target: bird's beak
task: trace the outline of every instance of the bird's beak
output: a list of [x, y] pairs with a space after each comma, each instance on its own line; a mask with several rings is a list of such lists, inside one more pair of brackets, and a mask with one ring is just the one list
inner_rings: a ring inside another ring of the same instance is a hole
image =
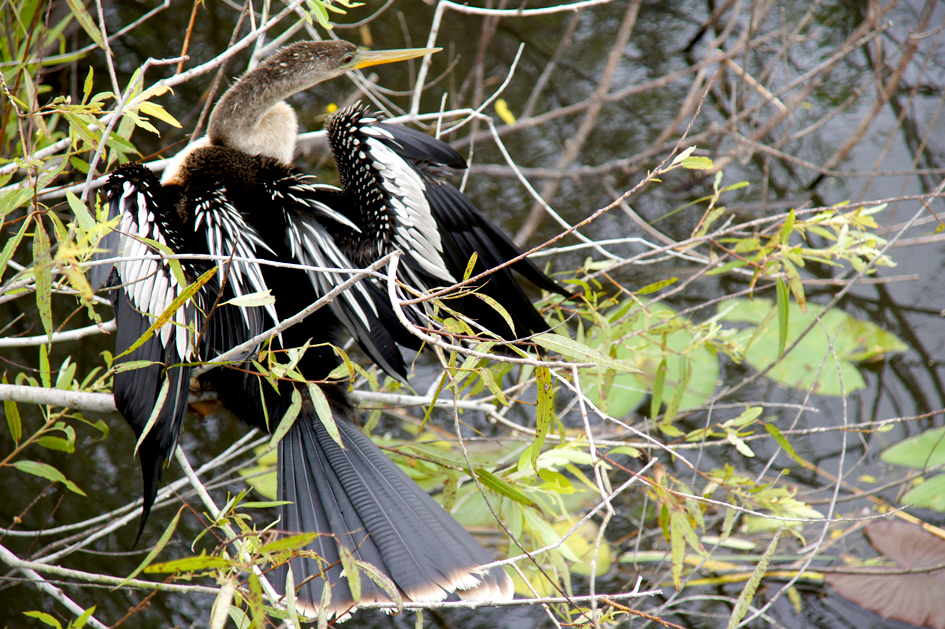
[[438, 52], [442, 48], [416, 48], [412, 49], [404, 49], [375, 51], [361, 50], [355, 68], [360, 69], [372, 66], [415, 58]]

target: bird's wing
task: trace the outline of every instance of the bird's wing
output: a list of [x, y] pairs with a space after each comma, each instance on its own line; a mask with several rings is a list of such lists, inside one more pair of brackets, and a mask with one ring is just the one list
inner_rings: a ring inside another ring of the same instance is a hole
[[[284, 201], [286, 224], [286, 236], [291, 256], [301, 264], [319, 269], [307, 269], [306, 273], [320, 298], [350, 278], [355, 267], [336, 244], [333, 237], [325, 227], [324, 221], [332, 220], [355, 228], [344, 216], [322, 201], [326, 187], [309, 184], [301, 174], [293, 173], [276, 180], [267, 179], [267, 185], [272, 186], [271, 196]], [[332, 311], [358, 343], [385, 372], [402, 380], [406, 379], [406, 365], [391, 332], [383, 321], [394, 316], [389, 305], [377, 291], [371, 290], [366, 277], [338, 295], [330, 304]]]
[[[462, 194], [446, 181], [442, 167], [465, 167], [465, 162], [445, 143], [421, 132], [397, 125], [378, 123], [372, 127], [382, 129], [374, 136], [390, 150], [411, 165], [413, 172], [423, 181], [425, 198], [441, 238], [443, 254], [447, 270], [454, 276], [461, 277], [473, 253], [477, 255], [478, 260], [473, 272], [473, 276], [520, 256], [522, 252], [509, 237], [490, 221]], [[505, 268], [492, 274], [480, 290], [503, 305], [515, 322], [517, 335], [546, 330], [547, 325], [537, 312], [509, 269]], [[567, 296], [567, 291], [559, 286], [527, 258], [510, 265], [513, 269], [541, 289]], [[485, 304], [469, 301], [477, 311]], [[475, 313], [466, 313], [477, 319]]]
[[[335, 115], [330, 131], [335, 158], [340, 170], [344, 169], [348, 179], [345, 185], [345, 192], [363, 206], [372, 208], [382, 203], [388, 217], [392, 244], [403, 252], [424, 273], [436, 278], [441, 283], [454, 283], [457, 279], [450, 271], [444, 259], [441, 237], [426, 196], [427, 183], [410, 161], [411, 150], [404, 155], [397, 152], [402, 149], [390, 131], [393, 126], [384, 124], [369, 115], [359, 106], [354, 106]], [[424, 146], [410, 144], [409, 148], [422, 151]], [[451, 158], [447, 152], [440, 151], [444, 160]], [[446, 147], [451, 154], [459, 157], [452, 149]]]
[[[179, 270], [175, 273], [170, 260], [153, 258], [165, 252], [185, 253], [189, 251], [173, 208], [168, 206], [156, 177], [147, 169], [136, 163], [118, 168], [110, 177], [106, 186], [110, 214], [120, 218], [114, 247], [118, 258], [109, 277], [117, 324], [115, 365], [134, 364], [133, 368], [115, 370], [114, 387], [116, 406], [139, 438], [147, 429], [147, 434], [138, 449], [144, 476], [144, 509], [139, 536], [155, 497], [162, 468], [177, 445], [187, 404], [190, 368], [188, 364], [200, 359], [196, 341], [201, 337], [207, 312], [215, 297], [214, 281], [204, 285], [189, 299], [172, 308], [185, 289], [181, 281], [191, 281], [209, 266], [185, 260], [179, 260]], [[163, 318], [167, 320], [134, 349], [122, 357]]]

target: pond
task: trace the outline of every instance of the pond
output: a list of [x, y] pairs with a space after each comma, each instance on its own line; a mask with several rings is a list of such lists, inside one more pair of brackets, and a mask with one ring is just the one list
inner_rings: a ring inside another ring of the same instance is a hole
[[[561, 332], [647, 373], [641, 376], [583, 369], [580, 387], [619, 424], [588, 415], [587, 429], [609, 457], [593, 465], [570, 369], [557, 373], [556, 424], [544, 447], [563, 458], [556, 464], [569, 488], [596, 485], [595, 468], [613, 490], [634, 480], [569, 543], [569, 554], [541, 564], [576, 595], [631, 592], [639, 577], [643, 598], [597, 603], [610, 614], [602, 623], [649, 624], [625, 615], [623, 604], [685, 627], [725, 624], [777, 528], [788, 527], [747, 613], [751, 626], [834, 627], [898, 626], [836, 595], [817, 570], [877, 556], [861, 530], [870, 518], [913, 501], [902, 496], [933, 472], [891, 464], [879, 457], [888, 447], [942, 424], [945, 293], [941, 285], [945, 114], [944, 5], [936, 2], [839, 3], [585, 2], [577, 5], [486, 3], [486, 10], [395, 0], [332, 13], [337, 37], [376, 48], [423, 47], [436, 20], [437, 46], [417, 112], [483, 109], [445, 137], [471, 163], [463, 190], [478, 208], [527, 250], [606, 209], [534, 258], [560, 281], [596, 293], [594, 307], [579, 301], [549, 309]], [[137, 568], [184, 502], [179, 524], [158, 561], [216, 549], [219, 540], [205, 534], [204, 507], [186, 484], [154, 511], [140, 544], [133, 548], [141, 481], [132, 435], [118, 414], [83, 411], [63, 418], [74, 433], [74, 452], [33, 445], [20, 454], [9, 428], [0, 433], [0, 546], [38, 562], [90, 534], [68, 526], [106, 514], [127, 524], [52, 562], [68, 569], [124, 577]], [[145, 19], [109, 40], [117, 85], [124, 88], [147, 59], [172, 59], [187, 47], [186, 71], [213, 59], [286, 5], [245, 17], [236, 3], [177, 4], [151, 14], [155, 2], [105, 5], [104, 23], [109, 34]], [[74, 586], [76, 575], [44, 575], [106, 626], [206, 626], [215, 595]], [[145, 162], [172, 155], [187, 142], [207, 107], [250, 62], [252, 45], [231, 58], [224, 69], [200, 74], [151, 99], [182, 124], [179, 129], [148, 113], [160, 137], [138, 128], [130, 138]], [[362, 99], [395, 115], [409, 111], [421, 61], [371, 68], [368, 86], [343, 76], [291, 98], [303, 132], [319, 131], [329, 110]], [[14, 266], [0, 276], [0, 360], [9, 384], [21, 373], [42, 379], [41, 346], [12, 341], [45, 333], [33, 294], [9, 290]], [[503, 469], [502, 477], [534, 496], [542, 479], [525, 478], [532, 438], [481, 412], [461, 415], [474, 461]], [[450, 409], [434, 410], [423, 438], [430, 451], [404, 449], [423, 423], [426, 406], [366, 412], [374, 437], [400, 454], [421, 458], [455, 433]], [[90, 66], [92, 94], [114, 89], [102, 50], [29, 69], [42, 105], [63, 94], [79, 104]], [[567, 605], [426, 610], [423, 626], [530, 627], [565, 623]], [[553, 495], [540, 488], [552, 509], [527, 515], [517, 531], [532, 550], [547, 544], [601, 501], [594, 490]], [[41, 609], [66, 623], [75, 617], [13, 569], [0, 582], [0, 617], [8, 627], [37, 625], [23, 613]], [[200, 420], [192, 413], [180, 444], [195, 469], [245, 436], [245, 426], [216, 414]], [[109, 334], [53, 343], [48, 359], [54, 382], [68, 356], [80, 383], [115, 345]], [[462, 477], [459, 517], [498, 558], [519, 554]], [[491, 372], [514, 403], [500, 419], [535, 430], [536, 396], [532, 372], [509, 368]], [[219, 506], [246, 487], [264, 443], [258, 436], [239, 456], [204, 479]], [[310, 132], [302, 137], [296, 164], [328, 184], [338, 182], [323, 136]], [[13, 100], [4, 96], [3, 159], [22, 156], [21, 137], [39, 138], [36, 118], [11, 116]], [[51, 317], [64, 331], [93, 324], [74, 296], [54, 296]], [[289, 11], [266, 36], [299, 39], [326, 32]], [[433, 356], [420, 355], [410, 386], [420, 395], [431, 393], [442, 370]], [[64, 54], [90, 44], [89, 29], [72, 20], [46, 55]], [[9, 465], [19, 459], [51, 464], [86, 495]], [[361, 612], [359, 626], [412, 626], [416, 615]], [[4, 82], [24, 81], [11, 36], [4, 36]], [[42, 4], [32, 23], [54, 26], [70, 12], [64, 3]], [[81, 184], [91, 154], [84, 151], [55, 183]], [[22, 207], [5, 215], [0, 241], [11, 242], [26, 216]], [[37, 406], [17, 404], [25, 436], [43, 423]], [[696, 147], [689, 162], [638, 185], [688, 147]], [[601, 524], [605, 546], [595, 577], [586, 563]], [[544, 597], [557, 593], [523, 560], [522, 572]], [[11, 260], [16, 266], [33, 262], [32, 229]], [[6, 32], [14, 32], [15, 13], [34, 4], [20, 1], [1, 8]], [[908, 508], [926, 525], [945, 526], [941, 510]], [[149, 67], [143, 85], [174, 75], [176, 63]], [[72, 207], [54, 194], [41, 200], [69, 223]], [[505, 515], [529, 511], [506, 495], [491, 493]], [[275, 519], [274, 508], [246, 509], [260, 528]], [[257, 476], [247, 500], [270, 500]], [[163, 476], [167, 485], [185, 476], [174, 461]], [[483, 376], [462, 395], [488, 396]], [[65, 116], [47, 114], [45, 122], [68, 133]], [[421, 123], [449, 128], [463, 113]], [[679, 458], [651, 445], [641, 435], [677, 448]], [[425, 488], [448, 494], [448, 485], [428, 479]], [[94, 310], [107, 322], [111, 308], [101, 303]], [[554, 522], [555, 513], [571, 513], [574, 521]], [[690, 494], [716, 500], [697, 506]], [[189, 582], [218, 586], [211, 576]], [[628, 445], [648, 453], [632, 458]]]

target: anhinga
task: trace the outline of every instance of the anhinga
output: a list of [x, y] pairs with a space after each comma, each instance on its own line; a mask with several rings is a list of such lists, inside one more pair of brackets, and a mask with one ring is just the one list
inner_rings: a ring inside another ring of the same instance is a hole
[[[337, 268], [354, 268], [332, 234], [359, 235], [358, 212], [325, 203], [346, 192], [316, 185], [289, 164], [295, 146], [296, 117], [283, 98], [355, 68], [428, 54], [430, 50], [363, 52], [347, 42], [300, 42], [280, 50], [233, 85], [214, 109], [207, 138], [190, 146], [170, 163], [160, 187], [148, 170], [136, 165], [117, 168], [106, 185], [111, 216], [121, 215], [119, 233], [106, 238], [106, 248], [128, 257], [154, 251], [146, 240], [157, 241], [176, 253], [209, 253], [223, 260], [217, 272], [158, 332], [118, 363], [148, 359], [149, 366], [116, 373], [114, 394], [120, 410], [139, 436], [149, 430], [139, 449], [145, 478], [143, 525], [154, 499], [161, 469], [175, 446], [181, 428], [191, 363], [214, 357], [306, 307], [346, 278], [344, 273], [277, 268], [263, 263], [268, 260]], [[246, 360], [238, 369], [216, 368], [205, 375], [227, 407], [252, 426], [270, 432], [287, 411], [294, 396], [303, 400], [300, 414], [279, 445], [278, 486], [282, 529], [291, 532], [317, 531], [324, 534], [307, 547], [322, 557], [291, 560], [300, 608], [311, 611], [320, 606], [326, 582], [331, 586], [329, 613], [343, 613], [353, 602], [342, 572], [338, 543], [389, 576], [408, 600], [441, 600], [453, 592], [467, 600], [498, 600], [512, 597], [511, 581], [503, 569], [481, 570], [493, 558], [446, 512], [401, 471], [351, 421], [353, 414], [342, 387], [322, 386], [340, 432], [343, 448], [330, 436], [304, 386], [283, 379], [274, 391]], [[340, 361], [328, 344], [336, 344], [342, 323], [375, 361], [390, 373], [403, 376], [405, 370], [390, 322], [390, 305], [362, 282], [307, 320], [272, 339], [271, 349], [298, 347], [312, 341], [297, 367], [310, 380], [323, 380]], [[128, 347], [184, 292], [169, 260], [118, 262], [109, 278], [115, 294], [118, 351]], [[275, 305], [247, 308], [225, 304], [234, 297], [268, 289], [275, 295]], [[387, 594], [363, 578], [361, 601], [388, 600]], [[189, 282], [211, 266], [180, 262]], [[457, 269], [445, 265], [440, 284], [456, 277]]]

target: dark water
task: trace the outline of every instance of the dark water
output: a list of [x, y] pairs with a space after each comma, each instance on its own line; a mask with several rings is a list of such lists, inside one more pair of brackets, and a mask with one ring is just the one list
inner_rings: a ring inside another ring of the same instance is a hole
[[[772, 111], [764, 110], [732, 124], [732, 108], [758, 97], [731, 73], [719, 77], [690, 133], [707, 135], [699, 146], [708, 157], [735, 156], [725, 168], [725, 184], [746, 180], [752, 185], [723, 199], [737, 220], [750, 220], [797, 207], [925, 194], [942, 180], [945, 116], [938, 115], [945, 78], [943, 48], [931, 34], [921, 44], [900, 85], [835, 170], [848, 174], [823, 177], [797, 161], [746, 148], [737, 137], [751, 134]], [[909, 351], [863, 369], [868, 388], [848, 396], [846, 409], [838, 398], [814, 397], [806, 403], [820, 412], [804, 414], [798, 428], [839, 424], [844, 411], [850, 423], [934, 413], [945, 406], [941, 357], [945, 355], [944, 294], [938, 274], [945, 260], [941, 241], [893, 248], [896, 268], [880, 270], [879, 277], [918, 275], [917, 279], [856, 287], [840, 304], [849, 314], [875, 322], [908, 343]], [[0, 468], [0, 527], [28, 508], [21, 529], [51, 528], [109, 512], [139, 495], [139, 472], [129, 453], [135, 444], [119, 416], [86, 414], [88, 420], [103, 419], [112, 429], [106, 440], [95, 429], [77, 427], [79, 447], [74, 455], [39, 451], [29, 456], [53, 463], [89, 495], [85, 499], [56, 486], [37, 499], [47, 484]], [[603, 166], [625, 159], [602, 175], [563, 178], [553, 207], [572, 224], [613, 200], [607, 189], [628, 190], [672, 148], [646, 152], [676, 117], [688, 94], [692, 73], [665, 85], [604, 106], [574, 166]], [[919, 18], [921, 2], [901, 3], [884, 18], [883, 48], [865, 47], [845, 57], [789, 117], [758, 142], [809, 163], [823, 164], [846, 142], [874, 104], [877, 90], [872, 78], [878, 55], [893, 68], [900, 61], [897, 49]], [[725, 46], [751, 27], [753, 37], [783, 29], [783, 33], [734, 58], [774, 92], [828, 58], [863, 20], [866, 4], [825, 2], [815, 9], [784, 56], [780, 52], [809, 7], [805, 1], [779, 7], [743, 6]], [[705, 57], [709, 38], [724, 35], [725, 19], [697, 38], [714, 5], [689, 1], [644, 4], [613, 80], [611, 92], [692, 67]], [[507, 75], [520, 41], [527, 44], [512, 82], [502, 96], [518, 116], [571, 21], [571, 13], [525, 19], [508, 17], [497, 23], [482, 64], [483, 92], [489, 95]], [[623, 1], [580, 12], [556, 71], [535, 106], [536, 115], [584, 101], [596, 88], [627, 7]], [[874, 458], [886, 446], [942, 422], [935, 414], [888, 431], [841, 439], [835, 432], [791, 439], [800, 456], [835, 474], [846, 444], [845, 474], [883, 476], [889, 471]], [[450, 106], [474, 106], [475, 84], [464, 85], [473, 70], [484, 28], [481, 17], [446, 14], [439, 41], [443, 47], [430, 76], [438, 76], [455, 59], [455, 70], [424, 98], [422, 111], [434, 111], [444, 90], [450, 91]], [[496, 175], [486, 166], [506, 164], [490, 140], [479, 137], [467, 192], [478, 206], [511, 234], [519, 231], [532, 204], [529, 194], [510, 174]], [[784, 595], [766, 612], [776, 625], [788, 627], [880, 627], [897, 626], [834, 596], [822, 585], [800, 583], [802, 610], [799, 615]], [[146, 58], [177, 56], [181, 48], [191, 6], [174, 6], [112, 44], [122, 84]], [[91, 552], [74, 553], [62, 563], [69, 568], [120, 575], [131, 572], [174, 514], [170, 508], [156, 509], [139, 550], [130, 553], [135, 522], [100, 540]], [[554, 168], [584, 116], [580, 111], [501, 138], [521, 168]], [[678, 170], [630, 200], [635, 212], [650, 222], [707, 193], [711, 182]], [[434, 8], [415, 2], [396, 2], [369, 26], [376, 47], [403, 47], [406, 28], [414, 46], [424, 43]], [[209, 616], [211, 598], [160, 593], [122, 626], [201, 626]], [[705, 601], [677, 601], [660, 616], [687, 627], [716, 627], [726, 622], [742, 583], [698, 589]], [[213, 77], [206, 76], [178, 88], [161, 102], [184, 124], [184, 131], [167, 129], [160, 141], [140, 132], [134, 138], [145, 155], [180, 140], [192, 129]], [[527, 627], [552, 625], [543, 611], [525, 608], [503, 611], [426, 613], [425, 626]], [[224, 50], [238, 13], [221, 2], [201, 10], [191, 43], [191, 67]], [[191, 421], [181, 442], [193, 462], [208, 460], [244, 433], [239, 424]], [[113, 624], [145, 599], [145, 593], [68, 586], [65, 591], [82, 606], [97, 605], [96, 618]], [[7, 583], [0, 592], [0, 623], [10, 627], [34, 626], [21, 612], [35, 609], [63, 613], [32, 586]], [[352, 89], [341, 79], [294, 98], [304, 129], [318, 129], [325, 105]], [[608, 532], [616, 554], [632, 550], [643, 494], [628, 492]], [[741, 280], [704, 278], [690, 284], [673, 305], [684, 308], [746, 287]], [[82, 375], [101, 362], [99, 353], [110, 348], [108, 339], [57, 346], [50, 362], [55, 368], [69, 353]], [[761, 379], [722, 402], [769, 401], [801, 404], [805, 395]], [[671, 264], [631, 267], [615, 278], [632, 291], [670, 275], [686, 275], [694, 270]], [[593, 239], [646, 236], [617, 208], [584, 230]], [[830, 484], [807, 471], [792, 470], [801, 500], [816, 501], [828, 498]], [[17, 333], [39, 334], [31, 300], [16, 300], [0, 306], [3, 321], [24, 314]], [[670, 236], [685, 240], [703, 211], [699, 206], [656, 224]], [[0, 350], [9, 374], [37, 368], [37, 348]], [[144, 14], [149, 3], [118, 3], [107, 8], [112, 31]], [[637, 573], [624, 566], [597, 580], [597, 592], [623, 591], [632, 586]], [[890, 229], [912, 217], [920, 206], [915, 200], [893, 204], [876, 219]], [[1, 542], [22, 557], [61, 537], [41, 538], [6, 537]], [[183, 552], [203, 527], [186, 513], [171, 545]], [[414, 618], [363, 614], [351, 626], [413, 626]], [[757, 458], [729, 460], [750, 475], [759, 473], [773, 451], [757, 441]], [[380, 68], [380, 84], [401, 91], [411, 85], [403, 68]], [[580, 266], [587, 251], [556, 254], [551, 267], [562, 271]], [[849, 100], [841, 111], [815, 132], [778, 144]], [[739, 382], [751, 369], [722, 360], [723, 381]], [[855, 535], [827, 552], [869, 553], [865, 543]], [[835, 286], [810, 286], [807, 298], [823, 304], [839, 289]], [[47, 81], [65, 92], [72, 83], [68, 66], [50, 74]], [[109, 89], [101, 57], [93, 55], [97, 89]], [[559, 232], [547, 219], [528, 243], [535, 244]], [[244, 486], [232, 480], [214, 493], [219, 503]], [[857, 173], [907, 171], [927, 168], [927, 174], [865, 177]], [[933, 235], [934, 222], [909, 230], [905, 239]], [[763, 605], [781, 587], [767, 582], [754, 604]], [[245, 69], [248, 53], [231, 60], [227, 78]], [[641, 250], [629, 243], [609, 248], [626, 257]], [[812, 266], [806, 272], [827, 279], [838, 270]], [[940, 25], [945, 13], [939, 4], [925, 31]], [[362, 31], [339, 29], [339, 36], [361, 43]], [[945, 525], [941, 514], [920, 513], [929, 523]], [[0, 453], [13, 448], [6, 431], [1, 431]], [[706, 416], [696, 414], [685, 427], [701, 427]], [[690, 112], [669, 139], [676, 139], [692, 116]], [[177, 465], [170, 466], [167, 481], [181, 476]], [[586, 583], [576, 578], [574, 593], [586, 592]], [[653, 611], [658, 601], [648, 598], [640, 607]], [[926, 147], [914, 167], [912, 162], [923, 139]], [[936, 200], [929, 209], [942, 217], [942, 203]], [[839, 510], [846, 516], [858, 513], [848, 503]], [[321, 161], [317, 152], [306, 159], [312, 168]], [[650, 535], [644, 548], [662, 546]], [[38, 422], [22, 404], [25, 421]], [[352, 21], [366, 17], [365, 11], [351, 13]], [[161, 76], [159, 68], [148, 75], [149, 82]], [[537, 189], [547, 180], [529, 177]], [[781, 456], [774, 469], [791, 464]], [[792, 421], [793, 410], [776, 419]]]

